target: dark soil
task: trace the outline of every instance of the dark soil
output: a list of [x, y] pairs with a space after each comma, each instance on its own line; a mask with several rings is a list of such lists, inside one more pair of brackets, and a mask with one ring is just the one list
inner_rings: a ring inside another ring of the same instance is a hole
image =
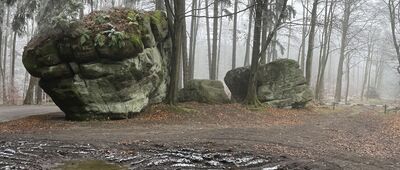
[[382, 108], [364, 107], [341, 107], [333, 111], [329, 108], [316, 107], [300, 110], [270, 109], [248, 109], [240, 105], [208, 105], [193, 103], [187, 103], [173, 108], [162, 105], [155, 106], [129, 120], [112, 121], [72, 122], [64, 121], [61, 113], [30, 117], [23, 119], [0, 124], [0, 169], [12, 168], [21, 169], [51, 169], [63, 162], [70, 160], [103, 160], [134, 169], [191, 169], [195, 168], [216, 169], [260, 169], [264, 168], [287, 169], [400, 169], [400, 114], [382, 114]]

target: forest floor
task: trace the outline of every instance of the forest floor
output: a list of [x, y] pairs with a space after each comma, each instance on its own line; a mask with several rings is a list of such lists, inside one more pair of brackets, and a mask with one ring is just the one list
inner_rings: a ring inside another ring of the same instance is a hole
[[217, 169], [225, 168], [232, 169], [315, 169], [400, 169], [400, 113], [391, 113], [384, 114], [382, 108], [369, 106], [341, 106], [333, 110], [329, 107], [311, 107], [299, 110], [275, 109], [270, 108], [258, 109], [249, 109], [237, 104], [223, 105], [210, 105], [194, 103], [186, 103], [176, 107], [170, 107], [163, 105], [154, 106], [130, 120], [108, 121], [74, 122], [64, 121], [62, 113], [33, 116], [0, 124], [0, 169], [14, 168], [41, 169], [52, 169], [68, 160], [101, 160], [118, 165], [122, 169], [165, 169], [194, 168]]

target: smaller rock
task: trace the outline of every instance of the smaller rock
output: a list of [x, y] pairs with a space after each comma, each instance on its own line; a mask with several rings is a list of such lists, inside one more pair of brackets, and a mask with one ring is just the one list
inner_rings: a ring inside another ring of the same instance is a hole
[[188, 80], [186, 87], [182, 89], [179, 91], [178, 100], [181, 102], [191, 102], [193, 101], [203, 103], [214, 104], [218, 104], [229, 103], [230, 99], [228, 95], [225, 91], [224, 85], [221, 81], [213, 80], [190, 80], [189, 82]]

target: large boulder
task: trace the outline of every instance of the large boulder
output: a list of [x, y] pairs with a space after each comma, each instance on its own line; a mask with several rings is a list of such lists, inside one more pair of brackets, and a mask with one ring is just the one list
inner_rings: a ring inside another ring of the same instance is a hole
[[68, 120], [117, 119], [124, 119], [143, 110], [149, 104], [162, 102], [165, 97], [169, 79], [168, 72], [168, 66], [171, 44], [168, 35], [166, 15], [160, 11], [141, 13], [133, 10], [123, 9], [115, 9], [111, 10], [95, 12], [87, 16], [82, 20], [53, 30], [46, 35], [41, 35], [32, 39], [25, 49], [23, 56], [23, 64], [31, 75], [40, 78], [40, 85], [66, 115]]
[[228, 95], [225, 90], [225, 86], [224, 86], [223, 82], [215, 80], [191, 80], [187, 82], [186, 87], [182, 89], [179, 91], [178, 100], [181, 102], [189, 102], [193, 101], [203, 103], [214, 104], [218, 104], [229, 103], [230, 99]]
[[[296, 61], [286, 59], [282, 59], [263, 65], [261, 65], [257, 71], [257, 96], [260, 101], [274, 107], [284, 107], [303, 108], [313, 97], [312, 92], [307, 84], [305, 79]], [[243, 101], [246, 96], [248, 86], [248, 82], [250, 74], [250, 67], [242, 67], [230, 71], [226, 74], [225, 81], [226, 84], [229, 88], [232, 94], [232, 98], [237, 101]]]

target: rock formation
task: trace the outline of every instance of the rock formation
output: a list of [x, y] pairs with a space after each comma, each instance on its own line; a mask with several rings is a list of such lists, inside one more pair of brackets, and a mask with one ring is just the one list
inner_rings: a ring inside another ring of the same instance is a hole
[[193, 101], [203, 103], [214, 104], [218, 104], [229, 103], [230, 101], [229, 97], [225, 90], [224, 84], [220, 81], [214, 80], [191, 80], [187, 82], [186, 87], [182, 89], [179, 91], [178, 100], [181, 102], [189, 102]]
[[[274, 107], [284, 107], [303, 108], [313, 97], [312, 92], [306, 83], [306, 81], [296, 61], [286, 59], [282, 59], [260, 66], [257, 72], [257, 95], [259, 100], [264, 103]], [[232, 94], [232, 98], [236, 101], [243, 101], [246, 96], [250, 72], [250, 68], [246, 67], [242, 67], [230, 71], [226, 74], [225, 81]]]
[[168, 74], [169, 70], [168, 65], [171, 46], [168, 34], [166, 15], [159, 11], [141, 13], [133, 10], [123, 9], [114, 9], [109, 11], [102, 11], [91, 13], [82, 20], [53, 30], [46, 35], [40, 35], [31, 40], [25, 49], [23, 56], [23, 64], [31, 75], [40, 78], [40, 85], [66, 115], [68, 120], [123, 119], [141, 111], [149, 104], [162, 102], [165, 97], [169, 79]]

